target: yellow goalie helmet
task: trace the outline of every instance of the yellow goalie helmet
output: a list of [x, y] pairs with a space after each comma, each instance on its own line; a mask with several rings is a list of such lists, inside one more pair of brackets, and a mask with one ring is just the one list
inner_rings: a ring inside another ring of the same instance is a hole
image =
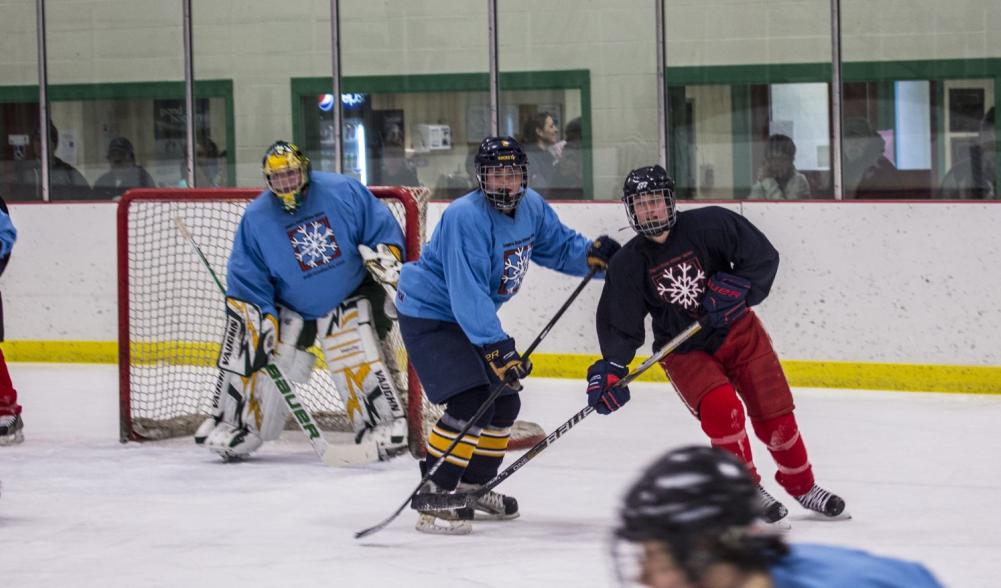
[[285, 210], [290, 214], [295, 212], [303, 202], [305, 195], [305, 190], [308, 185], [311, 168], [310, 160], [295, 144], [285, 141], [276, 141], [267, 151], [263, 159], [263, 172], [268, 187], [271, 191], [281, 202]]

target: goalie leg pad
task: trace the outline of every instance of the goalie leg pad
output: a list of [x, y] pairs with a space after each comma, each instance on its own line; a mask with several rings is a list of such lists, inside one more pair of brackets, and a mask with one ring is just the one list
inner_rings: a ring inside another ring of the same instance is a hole
[[301, 383], [308, 383], [316, 358], [307, 349], [315, 342], [317, 330], [317, 322], [313, 320], [306, 321], [296, 312], [280, 306], [279, 311], [279, 340], [274, 353], [274, 360], [290, 382]]
[[283, 429], [288, 410], [284, 401], [270, 377], [261, 370], [248, 377], [228, 373], [224, 375], [217, 414], [203, 422], [196, 434], [195, 441], [225, 457], [240, 457], [248, 455], [260, 447], [262, 442], [277, 439]]
[[254, 304], [233, 298], [226, 297], [226, 324], [223, 341], [217, 366], [222, 370], [244, 376], [248, 376], [268, 363], [275, 348], [278, 329], [277, 319], [272, 314], [265, 314]]
[[392, 425], [395, 420], [406, 419], [405, 409], [392, 376], [383, 357], [380, 344], [373, 324], [371, 304], [366, 298], [356, 297], [347, 300], [330, 315], [321, 320], [321, 331], [324, 335], [322, 345], [330, 374], [343, 401], [354, 431], [358, 433], [383, 425]]

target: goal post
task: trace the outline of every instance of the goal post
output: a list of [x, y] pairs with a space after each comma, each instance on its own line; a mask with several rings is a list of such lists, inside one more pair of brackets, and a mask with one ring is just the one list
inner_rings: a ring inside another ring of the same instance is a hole
[[[181, 218], [219, 278], [223, 282], [235, 232], [246, 206], [261, 191], [244, 189], [175, 189], [132, 189], [119, 201], [117, 222], [118, 252], [120, 440], [143, 441], [190, 435], [211, 411], [211, 401], [218, 372], [215, 364], [224, 327], [224, 299], [215, 282], [177, 228], [175, 218]], [[423, 457], [428, 430], [441, 414], [441, 408], [427, 403], [396, 326], [387, 339], [387, 360], [407, 403], [411, 454]], [[390, 209], [404, 231], [408, 261], [417, 260], [424, 237], [429, 191], [422, 187], [370, 187], [371, 192]], [[324, 430], [350, 432], [350, 423], [319, 350], [313, 349], [317, 364], [307, 384], [295, 384], [299, 395]], [[511, 448], [528, 448], [545, 436], [537, 424], [518, 422], [512, 435]]]

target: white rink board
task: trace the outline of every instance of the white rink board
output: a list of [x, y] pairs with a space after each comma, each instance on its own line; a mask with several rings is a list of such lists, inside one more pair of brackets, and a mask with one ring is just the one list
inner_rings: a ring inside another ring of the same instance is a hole
[[[1001, 366], [1001, 307], [992, 300], [1001, 289], [1001, 272], [994, 261], [1001, 249], [1001, 203], [971, 203], [756, 202], [727, 204], [745, 214], [765, 232], [781, 252], [782, 262], [772, 297], [759, 308], [782, 357], [786, 359]], [[116, 341], [115, 204], [94, 204], [11, 204], [12, 216], [20, 234], [12, 260], [0, 283], [4, 296], [7, 339]], [[528, 273], [522, 292], [500, 312], [507, 331], [526, 345], [579, 282], [536, 266]], [[541, 353], [598, 353], [592, 318], [600, 287], [597, 283], [589, 287], [540, 347]], [[620, 204], [609, 202], [553, 204], [563, 221], [591, 237], [606, 232], [625, 241], [631, 236]], [[444, 204], [433, 203], [429, 212], [428, 236]]]

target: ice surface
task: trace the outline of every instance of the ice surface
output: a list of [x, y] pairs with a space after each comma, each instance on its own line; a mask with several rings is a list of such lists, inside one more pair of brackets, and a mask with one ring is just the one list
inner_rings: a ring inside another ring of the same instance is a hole
[[[618, 498], [643, 465], [668, 448], [705, 441], [696, 423], [666, 384], [633, 385], [633, 402], [611, 416], [592, 415], [497, 489], [518, 497], [523, 515], [515, 521], [478, 523], [467, 537], [427, 536], [412, 530], [416, 518], [408, 509], [391, 527], [359, 543], [352, 532], [375, 524], [395, 509], [417, 482], [417, 466], [409, 458], [355, 469], [331, 469], [321, 464], [295, 430], [246, 463], [224, 464], [188, 440], [122, 445], [117, 440], [117, 373], [114, 367], [13, 364], [10, 369], [24, 409], [26, 443], [0, 449], [0, 575], [3, 585], [15, 587], [240, 586], [449, 587], [611, 586], [608, 539]], [[797, 389], [797, 416], [820, 483], [844, 496], [855, 519], [841, 522], [811, 520], [771, 479], [774, 468], [762, 445], [755, 441], [756, 460], [770, 490], [792, 510], [791, 540], [847, 545], [925, 562], [947, 586], [999, 586], [996, 557], [1001, 553], [1001, 461], [996, 456], [1001, 397]], [[550, 431], [584, 405], [582, 382], [532, 379], [523, 394], [523, 415]]]

